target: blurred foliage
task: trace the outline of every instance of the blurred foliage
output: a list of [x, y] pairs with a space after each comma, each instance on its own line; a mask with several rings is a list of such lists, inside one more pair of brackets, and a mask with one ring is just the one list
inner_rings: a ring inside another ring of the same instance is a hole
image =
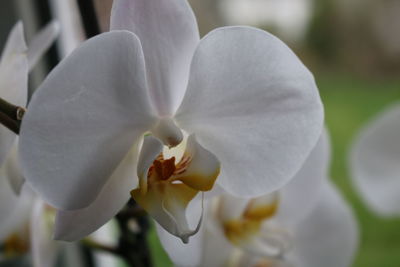
[[334, 21], [335, 13], [334, 4], [332, 0], [321, 0], [317, 1], [314, 1], [314, 13], [310, 23], [308, 31], [306, 35], [306, 44], [309, 49], [313, 51], [313, 53], [319, 56], [325, 63], [332, 64], [337, 54], [336, 50], [338, 46], [337, 42], [337, 38], [335, 38], [335, 25]]

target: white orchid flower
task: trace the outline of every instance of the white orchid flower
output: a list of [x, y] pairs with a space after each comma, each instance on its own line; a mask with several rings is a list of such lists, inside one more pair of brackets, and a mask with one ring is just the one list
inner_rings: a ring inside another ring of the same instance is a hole
[[320, 140], [303, 167], [292, 181], [278, 192], [253, 199], [241, 199], [225, 194], [212, 203], [206, 218], [207, 222], [190, 244], [184, 245], [178, 242], [162, 229], [158, 227], [158, 232], [162, 243], [174, 263], [178, 266], [275, 266], [318, 267], [322, 266], [333, 267], [341, 267], [350, 266], [357, 247], [358, 238], [357, 227], [352, 214], [347, 205], [338, 192], [328, 181], [329, 146], [325, 134]]
[[[34, 95], [22, 123], [20, 153], [24, 174], [37, 192], [50, 204], [61, 210], [57, 216], [56, 239], [76, 240], [92, 232], [114, 216], [126, 203], [131, 194], [165, 229], [185, 241], [197, 231], [188, 229], [184, 209], [196, 194], [212, 189], [218, 175], [217, 184], [234, 195], [252, 197], [275, 191], [289, 181], [299, 169], [319, 137], [322, 127], [323, 109], [313, 76], [288, 47], [275, 37], [261, 30], [248, 27], [230, 27], [217, 29], [200, 40], [194, 15], [186, 0], [116, 0], [113, 7], [111, 21], [111, 32], [101, 34], [85, 42], [57, 66]], [[164, 148], [179, 145], [187, 133], [188, 137], [186, 150], [181, 160], [166, 157], [161, 153]], [[152, 134], [142, 142], [144, 135]]]
[[81, 261], [77, 255], [77, 244], [71, 243], [63, 243], [53, 240], [52, 236], [55, 214], [55, 210], [47, 205], [37, 197], [30, 189], [28, 185], [24, 186], [19, 196], [16, 196], [6, 180], [1, 177], [0, 181], [1, 185], [0, 200], [0, 210], [1, 214], [0, 225], [0, 244], [2, 244], [2, 250], [0, 253], [0, 262], [22, 257], [26, 255], [30, 255], [33, 267], [51, 267], [55, 265], [58, 256], [62, 253], [66, 253], [65, 261], [74, 264], [69, 266], [82, 266], [82, 264], [75, 265]]
[[366, 203], [373, 211], [382, 216], [400, 216], [400, 167], [399, 163], [400, 155], [400, 104], [396, 103], [366, 125], [357, 138], [352, 148], [350, 160], [350, 164], [354, 185]]

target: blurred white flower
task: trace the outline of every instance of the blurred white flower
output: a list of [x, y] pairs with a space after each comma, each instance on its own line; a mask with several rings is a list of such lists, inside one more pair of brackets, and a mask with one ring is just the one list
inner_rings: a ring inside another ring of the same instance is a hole
[[351, 211], [336, 189], [328, 180], [329, 149], [326, 136], [322, 136], [319, 142], [302, 168], [293, 180], [280, 191], [260, 197], [251, 199], [244, 199], [236, 198], [226, 194], [218, 198], [211, 203], [206, 218], [206, 224], [188, 245], [179, 244], [170, 235], [160, 228], [158, 230], [161, 241], [171, 258], [177, 266], [255, 266], [338, 267], [350, 266], [358, 244], [358, 237], [357, 226]]
[[[17, 145], [18, 141], [15, 134], [4, 127], [0, 127], [0, 234], [0, 241], [3, 245], [3, 250], [0, 259], [4, 260], [31, 252], [35, 267], [45, 267], [54, 265], [56, 246], [50, 236], [51, 232], [47, 226], [48, 222], [43, 202], [36, 198], [27, 184], [23, 189], [24, 179], [20, 171], [17, 156]], [[26, 47], [22, 23], [18, 22], [13, 28], [6, 43], [0, 62], [0, 97], [14, 104], [21, 106], [26, 106], [28, 90], [28, 73], [36, 64], [40, 58], [53, 42], [58, 33], [58, 24], [54, 22], [49, 23], [41, 32], [37, 34], [28, 47]]]
[[[275, 37], [261, 30], [248, 27], [232, 27], [216, 29], [200, 41], [194, 14], [185, 0], [118, 0], [114, 2], [111, 19], [111, 32], [101, 34], [87, 41], [57, 66], [34, 95], [22, 123], [20, 154], [25, 175], [34, 188], [50, 204], [61, 210], [57, 215], [56, 238], [67, 240], [79, 239], [95, 230], [115, 215], [126, 203], [131, 194], [165, 229], [185, 241], [197, 231], [188, 229], [185, 215], [186, 206], [197, 193], [211, 190], [219, 173], [217, 183], [228, 192], [240, 196], [254, 197], [277, 190], [291, 179], [301, 166], [319, 137], [322, 127], [323, 109], [313, 76], [288, 47]], [[181, 160], [165, 157], [161, 153], [165, 147], [174, 147], [182, 142], [184, 134], [189, 135], [186, 150]], [[153, 135], [143, 142], [143, 136], [148, 133]]]
[[[22, 23], [18, 22], [10, 32], [0, 59], [0, 97], [5, 100], [17, 106], [26, 106], [28, 94], [28, 73], [36, 64], [40, 58], [53, 42], [58, 32], [58, 24], [54, 22], [49, 23], [41, 32], [37, 34], [28, 47], [26, 46]], [[17, 136], [8, 129], [2, 126], [0, 129], [0, 166], [3, 164]]]
[[364, 128], [356, 139], [351, 151], [350, 160], [350, 164], [354, 185], [366, 203], [373, 211], [382, 216], [400, 216], [400, 166], [399, 162], [400, 158], [400, 104], [395, 104], [380, 114], [368, 124]]

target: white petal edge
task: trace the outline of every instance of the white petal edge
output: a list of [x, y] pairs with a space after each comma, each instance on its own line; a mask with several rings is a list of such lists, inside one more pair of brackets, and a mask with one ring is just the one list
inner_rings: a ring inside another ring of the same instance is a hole
[[194, 55], [191, 67], [188, 89], [175, 117], [179, 126], [189, 133], [195, 133], [200, 143], [216, 155], [221, 162], [222, 170], [218, 183], [227, 191], [232, 194], [245, 197], [255, 197], [277, 190], [288, 182], [300, 168], [315, 145], [322, 131], [323, 108], [313, 76], [288, 47], [277, 38], [261, 30], [249, 27], [226, 27], [215, 30], [202, 39]]
[[111, 30], [127, 30], [136, 34], [141, 41], [145, 57], [149, 86], [154, 105], [158, 111], [159, 115], [165, 116], [172, 115], [179, 105], [183, 97], [187, 84], [190, 64], [193, 53], [199, 41], [199, 34], [195, 17], [187, 1], [185, 0], [116, 0], [113, 4], [110, 27]]
[[148, 96], [143, 57], [140, 42], [135, 35], [126, 31], [114, 31], [99, 35], [87, 41], [54, 69], [33, 96], [23, 120], [21, 128], [19, 152], [23, 173], [26, 179], [45, 201], [56, 208], [69, 210], [85, 208], [94, 201], [115, 169], [144, 132], [152, 126], [154, 120]]
[[305, 218], [312, 210], [319, 201], [320, 193], [323, 185], [327, 180], [330, 164], [331, 153], [330, 140], [327, 129], [325, 128], [322, 133], [318, 142], [300, 170], [292, 180], [279, 191], [280, 197], [280, 201], [277, 216], [277, 220], [285, 222], [290, 225], [293, 225]]
[[358, 247], [358, 228], [353, 214], [349, 206], [342, 197], [337, 189], [330, 183], [325, 183], [322, 190], [319, 203], [306, 219], [293, 230], [294, 234], [294, 240], [293, 249], [288, 258], [295, 266], [302, 267], [342, 267], [351, 266]]
[[52, 45], [59, 33], [60, 29], [59, 23], [56, 21], [52, 21], [45, 26], [40, 32], [35, 35], [33, 40], [29, 44], [27, 54], [29, 66], [29, 70], [32, 70], [37, 63], [43, 55], [49, 48]]
[[118, 167], [95, 201], [88, 207], [80, 210], [68, 211], [58, 211], [57, 213], [55, 225], [54, 238], [58, 240], [69, 241], [76, 241], [81, 239], [90, 234], [98, 229], [114, 217], [124, 206], [130, 198], [130, 191], [137, 186], [137, 179], [135, 175], [137, 162], [137, 146], [135, 146], [125, 158]]
[[350, 165], [352, 176], [352, 180], [356, 188], [365, 202], [373, 211], [382, 216], [391, 217], [400, 215], [400, 166], [399, 162], [400, 158], [400, 103], [396, 103], [388, 108], [377, 116], [362, 129], [356, 138], [351, 150], [350, 159]]

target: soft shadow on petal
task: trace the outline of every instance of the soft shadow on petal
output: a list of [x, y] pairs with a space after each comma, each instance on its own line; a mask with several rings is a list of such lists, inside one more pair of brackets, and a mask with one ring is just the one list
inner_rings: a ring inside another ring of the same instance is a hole
[[154, 104], [160, 115], [172, 115], [181, 102], [186, 88], [191, 60], [194, 51], [199, 41], [199, 35], [196, 20], [192, 11], [186, 0], [116, 0], [113, 5], [111, 17], [111, 30], [127, 30], [136, 34], [142, 43], [146, 64], [149, 86]]
[[280, 222], [284, 222], [287, 226], [296, 224], [307, 216], [319, 201], [320, 193], [321, 189], [327, 178], [330, 164], [330, 142], [327, 129], [324, 129], [318, 142], [300, 170], [292, 180], [280, 190], [280, 201], [277, 218]]
[[[18, 22], [11, 31], [8, 37], [7, 42], [3, 51], [0, 63], [0, 97], [5, 100], [15, 105], [22, 106], [26, 106], [28, 91], [28, 63], [26, 55], [26, 46], [24, 36], [23, 26], [21, 22]], [[2, 165], [17, 135], [2, 125], [1, 124], [0, 131], [0, 166]]]
[[39, 33], [35, 35], [33, 40], [30, 42], [27, 53], [28, 60], [29, 66], [30, 71], [36, 64], [43, 55], [49, 48], [55, 40], [59, 32], [59, 25], [57, 21], [52, 21], [45, 26]]
[[51, 205], [59, 209], [78, 209], [86, 207], [94, 201], [116, 168], [139, 138], [154, 123], [153, 114], [149, 101], [144, 66], [144, 60], [140, 43], [136, 36], [126, 31], [115, 31], [99, 35], [87, 41], [56, 67], [33, 96], [21, 126], [19, 153], [24, 176], [31, 183], [33, 188]]
[[288, 258], [295, 266], [302, 267], [339, 267], [350, 266], [354, 258], [358, 245], [358, 231], [356, 222], [351, 210], [338, 191], [331, 183], [325, 183], [322, 190], [319, 203], [306, 219], [293, 230], [294, 235], [293, 238], [294, 241], [292, 253], [288, 254]]
[[400, 103], [397, 103], [380, 114], [361, 131], [352, 148], [350, 158], [350, 165], [355, 188], [359, 191], [361, 196], [369, 207], [378, 214], [384, 216], [400, 216], [400, 149]]
[[323, 108], [313, 76], [290, 49], [277, 38], [261, 30], [248, 27], [227, 27], [215, 30], [202, 39], [193, 57], [188, 88], [183, 101], [175, 117], [178, 124], [188, 133], [195, 133], [199, 143], [216, 155], [222, 166], [221, 176], [218, 182], [228, 192], [239, 196], [254, 197], [275, 191], [287, 183], [300, 168], [315, 145], [321, 133], [323, 118]]
[[58, 211], [56, 218], [54, 238], [59, 240], [70, 241], [75, 241], [81, 239], [95, 231], [114, 217], [123, 207], [128, 201], [130, 197], [130, 191], [137, 186], [137, 179], [135, 175], [137, 162], [137, 146], [135, 146], [120, 164], [107, 183], [95, 201], [88, 207], [80, 210], [68, 211]]

